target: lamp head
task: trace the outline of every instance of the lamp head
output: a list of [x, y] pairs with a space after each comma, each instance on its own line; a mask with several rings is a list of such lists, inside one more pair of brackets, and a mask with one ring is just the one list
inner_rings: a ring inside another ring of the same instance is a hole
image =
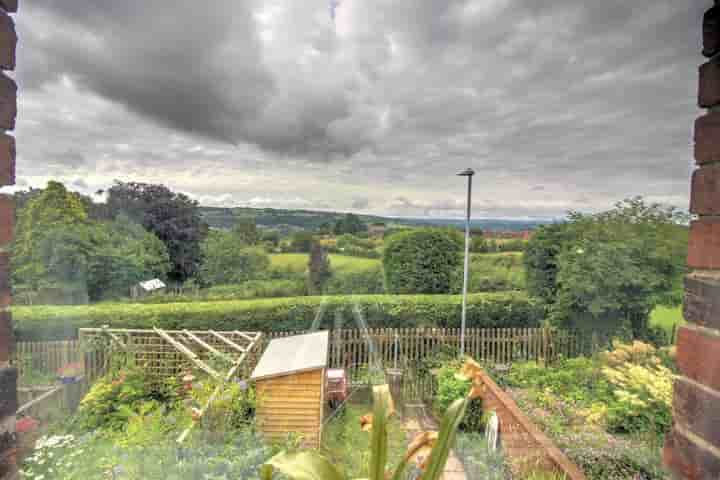
[[467, 168], [467, 169], [457, 174], [457, 176], [465, 176], [470, 177], [474, 176], [475, 172], [473, 169], [469, 168]]

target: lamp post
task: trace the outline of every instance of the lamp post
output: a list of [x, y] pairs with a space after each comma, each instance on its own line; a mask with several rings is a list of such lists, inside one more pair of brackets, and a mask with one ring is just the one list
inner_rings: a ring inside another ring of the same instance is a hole
[[469, 266], [470, 232], [471, 204], [472, 180], [475, 173], [470, 167], [456, 175], [467, 177], [468, 181], [467, 188], [466, 217], [465, 230], [465, 243], [464, 266], [463, 289], [462, 306], [461, 323], [460, 346], [460, 357], [463, 358], [465, 351], [465, 337], [466, 321], [467, 297]]

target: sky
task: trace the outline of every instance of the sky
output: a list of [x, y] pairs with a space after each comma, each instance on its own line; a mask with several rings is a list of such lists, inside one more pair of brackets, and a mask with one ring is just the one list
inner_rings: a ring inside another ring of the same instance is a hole
[[474, 168], [473, 216], [543, 218], [562, 216], [567, 210], [599, 211], [626, 197], [644, 195], [648, 200], [687, 208], [692, 158], [692, 124], [699, 113], [696, 102], [702, 14], [712, 0], [215, 0], [211, 2], [143, 0], [34, 0], [24, 2], [17, 16], [19, 108], [17, 127], [19, 187], [43, 186], [48, 179], [58, 179], [86, 194], [107, 187], [115, 180], [161, 183], [192, 196], [204, 205], [326, 209], [404, 216], [460, 217], [465, 199], [465, 179], [454, 175], [467, 167]]

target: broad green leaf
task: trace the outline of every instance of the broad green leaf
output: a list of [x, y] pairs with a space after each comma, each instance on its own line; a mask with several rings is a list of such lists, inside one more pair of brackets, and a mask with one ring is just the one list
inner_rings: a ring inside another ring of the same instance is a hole
[[467, 398], [457, 400], [450, 405], [443, 417], [439, 434], [438, 439], [429, 458], [427, 466], [420, 480], [440, 480], [451, 449], [455, 439], [456, 433], [465, 414], [469, 401]]
[[312, 451], [303, 452], [290, 454], [283, 452], [277, 455], [268, 461], [266, 465], [270, 465], [293, 480], [345, 480], [344, 475], [331, 463], [325, 458], [316, 452]]
[[371, 440], [370, 444], [371, 452], [369, 468], [369, 480], [384, 480], [387, 460], [388, 441], [387, 430], [387, 421], [389, 398], [389, 390], [386, 385], [380, 385], [373, 388], [374, 411], [373, 416], [373, 423], [371, 433]]

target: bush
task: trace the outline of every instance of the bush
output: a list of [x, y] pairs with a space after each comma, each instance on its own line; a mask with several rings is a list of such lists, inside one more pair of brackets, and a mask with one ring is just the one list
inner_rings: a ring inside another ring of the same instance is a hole
[[[439, 369], [437, 376], [437, 392], [435, 396], [435, 409], [440, 413], [445, 412], [452, 403], [457, 400], [466, 397], [470, 391], [472, 381], [456, 377], [462, 365], [462, 361], [457, 360], [453, 360]], [[485, 422], [482, 407], [482, 400], [476, 399], [469, 403], [465, 416], [460, 426], [460, 430], [472, 432], [480, 432], [484, 430]]]
[[462, 265], [462, 259], [461, 255], [462, 243], [459, 233], [455, 231], [429, 228], [412, 230], [394, 235], [387, 241], [383, 256], [386, 288], [388, 292], [405, 294], [420, 293], [449, 293], [453, 285], [453, 281]]
[[[263, 330], [305, 330], [311, 325], [322, 303], [324, 310], [322, 329], [333, 327], [336, 316], [346, 319], [343, 328], [356, 328], [354, 308], [359, 309], [370, 327], [445, 327], [458, 328], [460, 322], [461, 296], [419, 295], [415, 296], [359, 295], [354, 296], [314, 297], [298, 297], [251, 300], [157, 304], [133, 304], [111, 303], [86, 306], [50, 306], [14, 307], [14, 316], [17, 336], [22, 340], [42, 340], [76, 338], [78, 328], [108, 325], [115, 328], [149, 328], [156, 327], [168, 329]], [[541, 305], [521, 293], [490, 293], [468, 295], [467, 326], [472, 328], [513, 327], [537, 327], [543, 318], [544, 311]]]

